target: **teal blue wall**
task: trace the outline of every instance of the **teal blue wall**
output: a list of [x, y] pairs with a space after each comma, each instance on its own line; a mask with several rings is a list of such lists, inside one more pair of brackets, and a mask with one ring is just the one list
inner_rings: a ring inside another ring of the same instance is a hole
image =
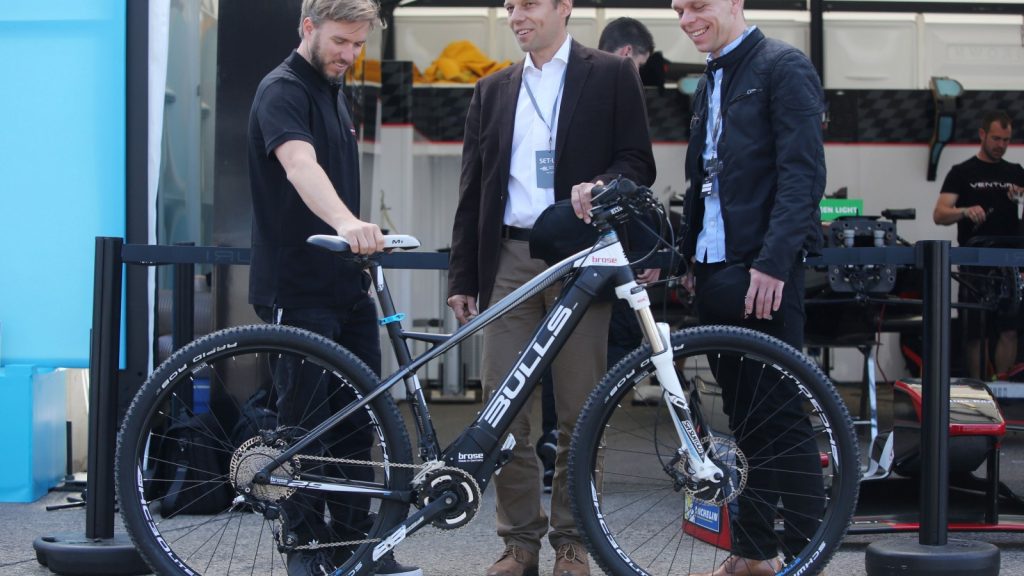
[[72, 367], [87, 367], [91, 319], [95, 236], [125, 237], [125, 0], [5, 0], [0, 3], [0, 149], [0, 365], [19, 364]]

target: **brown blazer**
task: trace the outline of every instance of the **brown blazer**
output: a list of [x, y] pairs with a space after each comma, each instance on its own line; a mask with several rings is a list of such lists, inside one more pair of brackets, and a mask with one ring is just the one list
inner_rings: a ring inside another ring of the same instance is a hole
[[[644, 94], [635, 66], [627, 59], [591, 49], [572, 41], [558, 121], [555, 167], [555, 200], [569, 199], [573, 185], [583, 182], [609, 181], [621, 175], [643, 185], [652, 185], [656, 172], [649, 134]], [[460, 199], [455, 217], [449, 269], [449, 294], [476, 296], [481, 310], [489, 305], [497, 269], [502, 221], [507, 200], [516, 105], [522, 81], [524, 60], [513, 66], [480, 80], [476, 85], [466, 120], [460, 186]]]

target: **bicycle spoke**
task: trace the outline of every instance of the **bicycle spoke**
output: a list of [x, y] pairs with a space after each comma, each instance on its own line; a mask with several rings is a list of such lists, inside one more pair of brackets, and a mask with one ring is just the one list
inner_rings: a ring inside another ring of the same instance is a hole
[[[124, 521], [141, 553], [162, 574], [200, 573], [226, 575], [286, 573], [288, 553], [309, 553], [323, 546], [325, 559], [343, 542], [356, 541], [347, 563], [354, 564], [370, 554], [374, 542], [406, 516], [408, 503], [376, 498], [256, 483], [254, 477], [315, 424], [304, 419], [319, 407], [333, 412], [373, 390], [378, 378], [339, 346], [309, 333], [283, 326], [262, 325], [224, 330], [191, 343], [162, 365], [144, 384], [125, 417], [119, 444], [116, 472]], [[272, 472], [275, 477], [299, 477], [327, 485], [344, 483], [383, 490], [406, 490], [413, 469], [395, 464], [411, 464], [412, 457], [403, 421], [390, 396], [384, 393], [314, 441], [307, 450], [279, 464]], [[324, 391], [320, 399], [296, 406], [297, 420], [285, 423], [275, 418], [274, 383], [282, 370], [299, 369]]]
[[[576, 497], [577, 519], [597, 560], [607, 573], [664, 575], [712, 571], [733, 552], [753, 558], [785, 557], [792, 562], [818, 561], [809, 573], [819, 570], [845, 531], [856, 494], [856, 479], [838, 473], [855, 470], [856, 448], [848, 415], [827, 379], [804, 357], [791, 352], [778, 353], [765, 336], [734, 328], [712, 327], [673, 334], [674, 358], [687, 394], [694, 421], [711, 459], [727, 475], [720, 485], [691, 479], [686, 459], [679, 460], [680, 440], [667, 414], [648, 406], [632, 406], [622, 400], [640, 380], [632, 381], [627, 375], [645, 360], [643, 351], [632, 354], [602, 381], [584, 408], [574, 438], [574, 462], [596, 467], [596, 446], [603, 446], [603, 489], [597, 502]], [[820, 555], [804, 553], [825, 539], [833, 548]], [[575, 476], [581, 468], [571, 471], [575, 491], [580, 489]]]

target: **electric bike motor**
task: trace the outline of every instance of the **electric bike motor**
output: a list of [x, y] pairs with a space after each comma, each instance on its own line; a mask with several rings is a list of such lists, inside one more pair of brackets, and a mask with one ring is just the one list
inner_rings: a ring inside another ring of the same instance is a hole
[[[972, 472], [982, 464], [1005, 435], [1006, 423], [999, 406], [986, 384], [979, 380], [967, 378], [952, 378], [950, 386], [948, 460], [950, 474]], [[920, 472], [921, 460], [922, 385], [920, 379], [905, 378], [895, 382], [893, 389], [893, 466], [896, 472], [905, 476], [915, 476]]]

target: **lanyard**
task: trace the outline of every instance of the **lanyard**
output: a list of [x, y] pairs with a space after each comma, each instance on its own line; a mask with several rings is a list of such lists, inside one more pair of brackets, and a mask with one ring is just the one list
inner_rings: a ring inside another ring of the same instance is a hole
[[526, 89], [528, 95], [537, 115], [547, 128], [549, 133], [548, 144], [548, 149], [552, 151], [553, 147], [552, 137], [555, 124], [554, 124], [562, 91], [564, 87], [568, 65], [566, 64], [553, 105], [550, 123], [545, 119], [541, 111], [527, 80], [524, 75], [523, 84]]
[[[714, 97], [714, 93], [717, 88], [719, 97], [711, 135], [712, 139], [712, 145], [711, 154], [713, 159], [717, 158], [717, 146], [719, 138], [721, 134], [722, 122], [722, 112], [723, 112], [721, 87], [719, 82], [714, 81], [714, 74], [712, 74], [712, 90], [708, 93], [709, 103], [709, 109]], [[724, 71], [723, 73], [723, 84], [724, 82]]]
[[712, 133], [712, 158], [717, 158], [717, 146], [720, 133], [722, 116], [721, 107], [720, 105], [715, 118]]

